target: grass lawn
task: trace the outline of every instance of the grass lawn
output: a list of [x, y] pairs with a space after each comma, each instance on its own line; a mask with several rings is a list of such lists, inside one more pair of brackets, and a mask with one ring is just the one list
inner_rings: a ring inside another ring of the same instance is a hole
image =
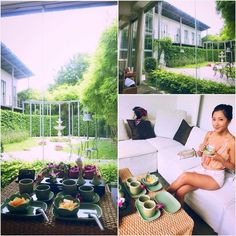
[[28, 139], [21, 142], [8, 144], [4, 144], [4, 152], [19, 151], [23, 151], [25, 149], [30, 149], [31, 147], [38, 146], [38, 143], [40, 139], [36, 137], [32, 137], [34, 138], [28, 138]]
[[214, 63], [212, 62], [203, 62], [201, 63], [194, 64], [190, 64], [183, 66], [178, 66], [174, 68], [191, 68], [202, 67], [209, 66], [207, 65]]
[[[97, 144], [98, 152], [98, 159], [109, 159], [116, 160], [117, 158], [117, 143], [113, 141], [110, 139], [100, 139]], [[77, 144], [73, 145], [73, 149], [72, 152], [76, 154], [78, 153], [78, 144], [76, 145]], [[69, 147], [67, 148], [66, 148], [63, 150], [68, 152], [70, 151]], [[90, 144], [91, 146], [91, 142], [92, 142], [91, 140]]]

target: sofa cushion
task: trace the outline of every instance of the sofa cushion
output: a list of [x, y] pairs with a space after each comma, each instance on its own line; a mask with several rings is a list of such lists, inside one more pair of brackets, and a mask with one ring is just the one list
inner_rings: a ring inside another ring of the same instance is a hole
[[157, 111], [156, 116], [156, 120], [154, 129], [156, 136], [164, 137], [173, 139], [174, 136], [180, 125], [182, 120], [185, 119], [186, 119], [186, 111], [176, 110], [174, 111]]
[[184, 145], [186, 144], [188, 138], [191, 131], [193, 127], [189, 126], [189, 124], [183, 119], [176, 133], [175, 134], [173, 139], [179, 142]]
[[135, 140], [142, 139], [146, 139], [155, 137], [155, 134], [152, 126], [150, 121], [146, 120], [141, 120], [139, 124], [137, 125], [135, 124], [135, 120], [127, 120], [128, 123], [131, 130], [132, 135], [132, 139]]
[[186, 148], [195, 148], [193, 149], [197, 150], [199, 149], [199, 145], [204, 141], [204, 138], [207, 132], [208, 131], [205, 131], [197, 127], [193, 127], [193, 129], [191, 131], [187, 141], [185, 145]]
[[124, 119], [119, 119], [119, 136], [118, 134], [119, 138], [119, 141], [124, 140], [128, 140], [129, 138], [127, 134], [127, 133], [124, 121], [122, 120]]
[[168, 147], [178, 146], [180, 149], [183, 145], [176, 141], [168, 138], [158, 137], [158, 136], [154, 138], [147, 139], [147, 142], [151, 144], [151, 145], [155, 147], [158, 152], [162, 150], [163, 149], [170, 148]]
[[118, 145], [119, 145], [119, 158], [126, 158], [138, 156], [144, 155], [157, 152], [155, 147], [150, 144], [145, 140], [127, 140], [123, 141], [120, 141]]

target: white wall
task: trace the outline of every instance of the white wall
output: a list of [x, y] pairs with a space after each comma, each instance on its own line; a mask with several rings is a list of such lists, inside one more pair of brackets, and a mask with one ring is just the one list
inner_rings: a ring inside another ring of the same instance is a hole
[[198, 123], [200, 127], [206, 130], [212, 130], [211, 120], [212, 112], [217, 105], [221, 104], [225, 104], [233, 106], [233, 117], [234, 117], [230, 124], [229, 129], [235, 136], [236, 132], [236, 123], [235, 114], [236, 116], [235, 108], [236, 110], [235, 101], [235, 95], [204, 95], [202, 99], [202, 103], [201, 107], [200, 112], [199, 122]]
[[[167, 25], [168, 27], [167, 33], [167, 37], [170, 37], [172, 40], [172, 42], [175, 42], [175, 36], [177, 33], [177, 29], [180, 28], [180, 23], [178, 22], [163, 16], [161, 16], [161, 23], [163, 23]], [[182, 31], [181, 29], [182, 37], [182, 44], [184, 44], [184, 30], [188, 30], [189, 45], [194, 45], [195, 43], [195, 41], [194, 40], [194, 44], [192, 44], [192, 32], [193, 32], [195, 36], [195, 40], [196, 40], [196, 38], [195, 29], [186, 25], [182, 23]], [[158, 34], [158, 15], [159, 14], [155, 13], [154, 18], [154, 28], [155, 26], [154, 33], [154, 38], [156, 38], [157, 40]], [[199, 31], [197, 31], [197, 36], [199, 33], [201, 37], [201, 32]], [[199, 43], [197, 40], [197, 44], [199, 45]]]
[[[144, 95], [119, 95], [119, 118], [124, 119], [133, 118], [133, 113], [132, 109], [136, 106], [140, 106], [144, 108], [148, 111], [148, 115], [149, 119], [155, 121], [156, 110], [183, 110], [187, 112], [187, 122], [192, 125], [197, 126], [205, 130], [212, 130], [211, 119], [211, 114], [215, 106], [219, 104], [228, 104], [233, 106], [233, 110], [235, 115], [235, 104], [234, 95]], [[235, 130], [236, 125], [235, 122], [235, 117], [231, 123], [229, 127], [230, 131], [234, 134], [236, 133]]]
[[[2, 69], [1, 70], [1, 80], [4, 80], [6, 83], [6, 104], [4, 105], [8, 106], [12, 106], [12, 79], [11, 75]], [[13, 81], [13, 86], [16, 86], [17, 89], [17, 81], [15, 78]]]
[[150, 120], [155, 120], [156, 112], [158, 110], [183, 110], [187, 112], [187, 120], [191, 125], [196, 125], [197, 121], [197, 117], [200, 99], [200, 95], [119, 95], [119, 118], [125, 119], [133, 117], [133, 113], [132, 109], [136, 106], [140, 106], [144, 108], [148, 111], [148, 116]]

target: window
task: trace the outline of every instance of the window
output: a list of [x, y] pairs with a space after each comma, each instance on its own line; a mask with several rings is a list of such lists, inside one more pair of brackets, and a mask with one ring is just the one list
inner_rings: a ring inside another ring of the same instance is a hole
[[146, 56], [152, 57], [153, 41], [153, 9], [152, 9], [146, 13], [145, 16], [145, 30], [144, 47], [144, 58], [148, 57]]
[[1, 105], [6, 105], [6, 81], [2, 80], [1, 81]]
[[184, 30], [184, 43], [186, 44], [190, 43], [189, 42], [188, 30]]
[[161, 25], [161, 38], [169, 36], [168, 35], [168, 28], [167, 24], [163, 23]]
[[202, 45], [201, 38], [201, 34], [199, 32], [198, 37], [198, 45], [202, 46], [200, 45]]
[[192, 32], [192, 45], [195, 45], [195, 34], [196, 33]]
[[153, 29], [153, 19], [152, 10], [151, 10], [145, 14], [145, 31], [151, 33], [152, 33]]
[[180, 28], [177, 28], [177, 32], [175, 37], [175, 41], [176, 43], [180, 43]]

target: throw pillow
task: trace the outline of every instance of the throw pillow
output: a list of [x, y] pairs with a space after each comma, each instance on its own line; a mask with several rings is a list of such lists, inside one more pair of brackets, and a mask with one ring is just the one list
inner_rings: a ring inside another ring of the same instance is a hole
[[122, 120], [124, 119], [119, 119], [119, 141], [126, 140], [130, 139], [129, 138], [127, 134], [127, 133], [124, 121]]
[[164, 137], [173, 139], [173, 138], [181, 123], [183, 119], [186, 119], [186, 112], [181, 110], [168, 111], [164, 110], [158, 110], [156, 114], [156, 120], [154, 129], [156, 136]]
[[132, 138], [133, 140], [144, 139], [153, 138], [157, 136], [155, 134], [153, 128], [150, 121], [144, 120], [142, 120], [136, 127], [134, 120], [127, 120], [129, 126], [131, 130]]
[[191, 131], [193, 127], [189, 126], [189, 124], [183, 119], [176, 133], [175, 134], [173, 139], [179, 142], [184, 145], [186, 144], [188, 138]]

